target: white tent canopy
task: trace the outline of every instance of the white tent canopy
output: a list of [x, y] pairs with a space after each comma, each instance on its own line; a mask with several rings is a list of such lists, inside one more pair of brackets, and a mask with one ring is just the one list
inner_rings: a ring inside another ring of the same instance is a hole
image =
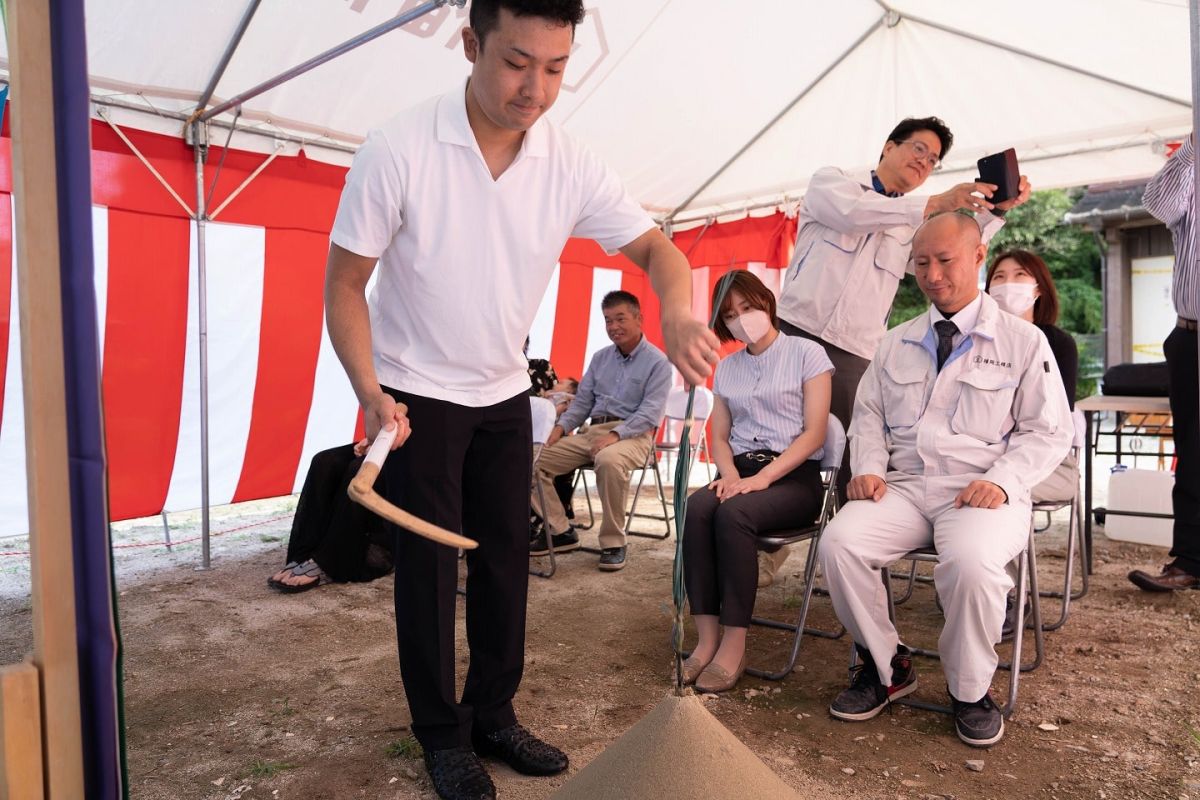
[[[1034, 185], [1040, 188], [1143, 177], [1161, 167], [1164, 142], [1191, 130], [1187, 9], [1184, 0], [1015, 0], [1000, 5], [959, 0], [843, 0], [837, 3], [784, 0], [738, 3], [710, 0], [591, 0], [553, 118], [587, 142], [619, 171], [636, 197], [659, 218], [697, 216], [799, 198], [812, 171], [825, 164], [870, 167], [891, 125], [904, 116], [938, 115], [950, 124], [958, 142], [930, 190], [974, 177], [977, 157], [1014, 145]], [[112, 109], [112, 118], [137, 127], [181, 134], [179, 115], [194, 111], [250, 5], [256, 10], [215, 90], [211, 106], [420, 4], [415, 0], [212, 0], [202, 3], [154, 0], [88, 0], [89, 67], [95, 98], [146, 110]], [[459, 37], [467, 11], [447, 6], [245, 103], [238, 127], [298, 137], [310, 156], [344, 164], [365, 133], [397, 110], [460, 84], [467, 72]], [[233, 146], [267, 151], [277, 143], [239, 131]], [[215, 128], [211, 140], [222, 144], [226, 132]]]

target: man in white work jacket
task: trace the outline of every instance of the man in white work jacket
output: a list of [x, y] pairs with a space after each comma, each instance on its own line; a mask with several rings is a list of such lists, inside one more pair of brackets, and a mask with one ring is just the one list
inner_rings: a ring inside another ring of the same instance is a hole
[[846, 505], [829, 525], [820, 543], [820, 558], [837, 614], [854, 638], [860, 661], [850, 685], [829, 706], [834, 717], [853, 722], [873, 718], [891, 701], [916, 689], [911, 657], [890, 621], [879, 569], [916, 548], [935, 545], [939, 558], [933, 578], [947, 618], [938, 646], [954, 708], [957, 736], [968, 744], [986, 748], [1003, 737], [1003, 718], [987, 692], [998, 662], [994, 647], [1001, 639], [1007, 593], [1013, 584], [1004, 567], [1023, 550], [1030, 530], [1030, 489], [1051, 473], [1066, 454], [1072, 438], [1070, 413], [1055, 360], [1043, 335], [1032, 325], [1002, 311], [978, 286], [978, 276], [987, 254], [975, 219], [957, 212], [934, 217], [914, 237], [913, 258], [918, 284], [933, 304], [927, 313], [892, 330], [882, 342], [859, 387], [850, 433], [852, 473]]
[[835, 366], [830, 411], [848, 427], [851, 423], [856, 388], [883, 335], [894, 298], [907, 267], [914, 229], [935, 214], [963, 209], [977, 214], [985, 243], [1003, 225], [1002, 214], [1029, 199], [1029, 184], [1022, 176], [1019, 196], [995, 205], [990, 202], [997, 186], [976, 181], [957, 184], [939, 195], [912, 196], [939, 167], [953, 145], [953, 135], [944, 122], [936, 117], [904, 119], [888, 134], [875, 169], [852, 172], [830, 166], [819, 169], [810, 179], [799, 214], [797, 240], [778, 303], [782, 332], [819, 341]]

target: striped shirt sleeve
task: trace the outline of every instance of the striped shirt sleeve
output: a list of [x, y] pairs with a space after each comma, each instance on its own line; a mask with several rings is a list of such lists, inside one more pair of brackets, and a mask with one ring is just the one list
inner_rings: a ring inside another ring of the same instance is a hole
[[1194, 169], [1195, 157], [1194, 135], [1188, 138], [1147, 186], [1143, 198], [1143, 204], [1148, 211], [1167, 225], [1173, 236], [1175, 252], [1175, 264], [1173, 276], [1172, 296], [1176, 311], [1181, 316], [1194, 320], [1200, 317], [1200, 268], [1195, 237]]

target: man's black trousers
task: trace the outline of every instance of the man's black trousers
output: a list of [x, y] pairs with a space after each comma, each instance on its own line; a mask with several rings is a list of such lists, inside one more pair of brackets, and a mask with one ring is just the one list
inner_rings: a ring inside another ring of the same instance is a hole
[[380, 478], [384, 495], [396, 505], [428, 521], [478, 541], [480, 547], [466, 553], [466, 628], [470, 659], [461, 699], [455, 693], [455, 625], [458, 551], [401, 530], [397, 532], [395, 598], [400, 671], [412, 717], [412, 731], [425, 750], [469, 745], [472, 727], [486, 734], [516, 723], [512, 701], [522, 677], [528, 579], [532, 437], [529, 399], [525, 393], [491, 406], [474, 408], [384, 388], [394, 399], [407, 405], [412, 434], [405, 445], [392, 453]]
[[1173, 497], [1174, 526], [1172, 554], [1175, 565], [1193, 575], [1200, 576], [1200, 402], [1198, 390], [1197, 332], [1177, 327], [1164, 341], [1164, 352], [1167, 360], [1169, 380], [1169, 398], [1172, 415], [1173, 434], [1177, 459]]

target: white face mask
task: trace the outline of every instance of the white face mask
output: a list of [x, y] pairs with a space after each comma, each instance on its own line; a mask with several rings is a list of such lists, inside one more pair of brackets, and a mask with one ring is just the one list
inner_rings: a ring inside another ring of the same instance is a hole
[[1035, 304], [1037, 288], [1037, 283], [1005, 283], [997, 285], [993, 285], [989, 291], [990, 296], [995, 300], [1001, 309], [1016, 316], [1022, 316]]
[[726, 326], [736, 339], [748, 345], [756, 342], [768, 333], [773, 327], [770, 318], [766, 312], [759, 309], [752, 309], [731, 320], [726, 322]]

